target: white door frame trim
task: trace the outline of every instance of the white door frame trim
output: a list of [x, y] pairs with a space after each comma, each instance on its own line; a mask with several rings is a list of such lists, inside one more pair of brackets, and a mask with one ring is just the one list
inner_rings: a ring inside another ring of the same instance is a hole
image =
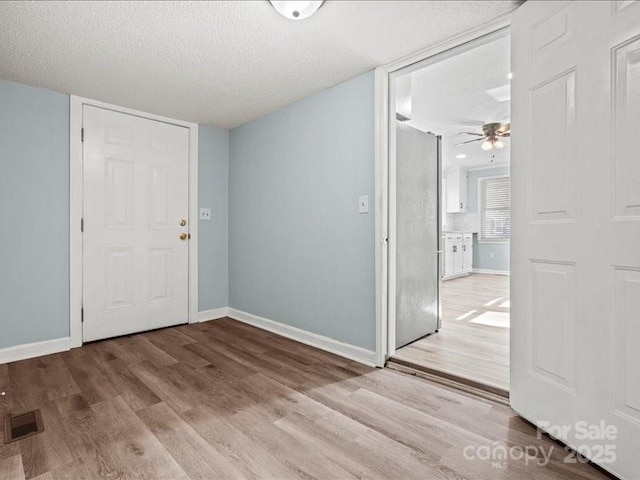
[[509, 27], [511, 23], [511, 12], [420, 51], [375, 69], [375, 197], [376, 201], [375, 220], [376, 323], [376, 366], [384, 366], [386, 359], [395, 352], [395, 316], [391, 314], [396, 301], [391, 294], [395, 289], [395, 246], [389, 240], [395, 232], [394, 217], [395, 199], [394, 160], [390, 154], [394, 141], [390, 134], [390, 124], [389, 117], [392, 94], [392, 75], [405, 68], [444, 53], [450, 50]]
[[70, 346], [73, 348], [82, 346], [82, 322], [81, 318], [83, 278], [82, 251], [83, 240], [80, 228], [83, 209], [83, 144], [81, 138], [81, 131], [83, 124], [83, 106], [88, 105], [188, 128], [189, 132], [189, 232], [191, 236], [189, 244], [189, 305], [188, 309], [189, 323], [198, 322], [198, 124], [177, 120], [81, 97], [70, 95], [70, 104], [70, 233]]

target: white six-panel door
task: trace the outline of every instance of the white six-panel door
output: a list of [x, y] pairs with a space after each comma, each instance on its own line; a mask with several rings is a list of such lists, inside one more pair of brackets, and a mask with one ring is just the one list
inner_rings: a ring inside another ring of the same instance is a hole
[[83, 109], [84, 142], [83, 147], [83, 216], [84, 222], [83, 245], [83, 340], [88, 341], [179, 324], [188, 322], [188, 190], [189, 132], [187, 128], [85, 105]]
[[529, 1], [514, 13], [512, 27], [512, 245], [512, 313], [511, 404], [518, 413], [553, 433], [597, 463], [621, 477], [640, 479], [640, 1], [591, 1], [563, 2]]

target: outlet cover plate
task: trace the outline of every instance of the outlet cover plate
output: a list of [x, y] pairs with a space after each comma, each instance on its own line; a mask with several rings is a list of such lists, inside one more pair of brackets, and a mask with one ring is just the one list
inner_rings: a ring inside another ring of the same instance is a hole
[[211, 220], [211, 209], [209, 208], [200, 208], [199, 211], [199, 219], [202, 220]]

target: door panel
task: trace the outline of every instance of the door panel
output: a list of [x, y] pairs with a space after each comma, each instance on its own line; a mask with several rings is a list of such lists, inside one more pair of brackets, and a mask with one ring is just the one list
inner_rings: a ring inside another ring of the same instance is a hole
[[166, 230], [171, 229], [169, 210], [171, 201], [170, 192], [170, 183], [171, 171], [170, 167], [160, 164], [152, 164], [149, 168], [150, 201], [149, 206], [150, 228], [153, 230]]
[[[525, 418], [546, 428], [568, 427], [556, 432], [564, 441], [606, 469], [623, 478], [638, 478], [640, 467], [640, 383], [638, 345], [640, 341], [640, 261], [640, 171], [638, 164], [640, 112], [640, 2], [540, 2], [527, 2], [514, 13], [512, 25], [512, 243], [511, 405]], [[617, 432], [605, 438], [583, 438], [577, 426], [580, 421], [590, 426], [613, 425]], [[614, 456], [598, 454], [602, 447], [613, 449]]]
[[149, 301], [153, 303], [163, 302], [167, 302], [171, 300], [171, 295], [170, 293], [173, 275], [172, 249], [166, 248], [149, 248], [149, 283], [150, 289]]
[[575, 313], [576, 270], [573, 264], [544, 261], [531, 261], [532, 293], [531, 297], [532, 333], [532, 366], [535, 373], [550, 382], [572, 393], [575, 382], [575, 326], [576, 322]]
[[125, 248], [105, 248], [106, 298], [106, 308], [110, 309], [128, 307], [132, 307], [134, 303], [133, 269], [133, 250]]
[[406, 125], [398, 124], [396, 135], [396, 174], [397, 182], [396, 205], [396, 347], [402, 346], [437, 330], [438, 326], [438, 314], [439, 266], [438, 261], [439, 223], [439, 139], [435, 135], [421, 131]]
[[133, 229], [133, 207], [134, 203], [133, 180], [133, 162], [107, 157], [105, 159], [106, 172], [105, 175], [105, 203], [106, 207], [105, 218], [105, 226], [109, 229]]
[[638, 321], [638, 312], [640, 312], [640, 269], [633, 269], [615, 268], [614, 311], [614, 383], [615, 409], [640, 424], [640, 382], [638, 382], [638, 367], [640, 363], [640, 321]]
[[178, 238], [188, 231], [188, 225], [182, 226], [180, 222], [188, 219], [188, 129], [95, 107], [83, 106], [84, 145], [83, 266], [83, 340], [88, 341], [188, 322], [188, 241]]
[[532, 188], [533, 199], [532, 203], [534, 220], [543, 222], [560, 220], [569, 221], [573, 219], [575, 208], [575, 149], [576, 145], [575, 126], [575, 91], [576, 71], [568, 72], [534, 87], [531, 91], [532, 140], [533, 156], [537, 161], [532, 164], [532, 185], [545, 185], [545, 190]]
[[613, 55], [614, 66], [613, 77], [613, 106], [614, 110], [613, 121], [616, 181], [615, 196], [616, 217], [635, 217], [640, 216], [640, 164], [637, 160], [637, 153], [640, 149], [640, 136], [637, 129], [640, 124], [640, 38], [635, 38], [615, 48]]

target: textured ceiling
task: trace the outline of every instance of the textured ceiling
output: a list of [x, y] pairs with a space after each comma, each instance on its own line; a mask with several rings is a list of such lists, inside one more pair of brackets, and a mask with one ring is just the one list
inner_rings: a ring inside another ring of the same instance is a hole
[[[510, 39], [508, 35], [411, 73], [411, 119], [408, 124], [425, 131], [430, 131], [443, 136], [443, 167], [458, 166], [475, 167], [493, 164], [509, 164], [509, 140], [505, 140], [506, 146], [501, 150], [484, 151], [480, 148], [481, 142], [476, 142], [458, 147], [454, 145], [477, 137], [458, 134], [463, 131], [480, 132], [483, 124], [493, 122], [508, 122], [510, 118], [510, 83], [508, 76], [510, 69]], [[460, 154], [465, 154], [467, 158], [461, 159], [454, 158]], [[399, 98], [397, 102], [407, 101]], [[408, 90], [404, 95], [409, 95]]]
[[364, 1], [360, 2], [328, 1], [312, 18], [301, 21], [290, 21], [277, 14], [267, 1], [225, 2], [20, 2], [0, 2], [0, 78], [26, 83], [172, 117], [227, 128], [237, 126], [380, 65], [392, 61], [512, 10], [519, 1]]

